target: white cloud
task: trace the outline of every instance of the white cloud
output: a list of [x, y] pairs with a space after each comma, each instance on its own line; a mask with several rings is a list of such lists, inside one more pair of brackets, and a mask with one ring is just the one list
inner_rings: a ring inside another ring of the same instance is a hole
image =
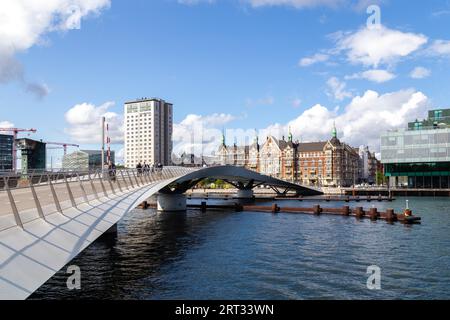
[[[295, 139], [299, 139], [303, 142], [324, 141], [330, 139], [334, 121], [336, 123], [340, 140], [354, 146], [369, 145], [372, 150], [379, 151], [380, 145], [380, 133], [389, 130], [403, 128], [412, 120], [424, 117], [430, 106], [428, 98], [421, 92], [413, 89], [408, 89], [384, 94], [380, 94], [374, 91], [366, 91], [363, 95], [354, 97], [344, 109], [340, 112], [338, 108], [331, 110], [322, 105], [317, 104], [304, 111], [296, 118], [284, 124], [275, 123], [258, 131], [259, 140], [262, 144], [268, 135], [273, 135], [278, 138], [286, 137], [290, 126]], [[178, 124], [174, 124], [174, 153], [179, 156], [184, 152], [199, 155], [212, 155], [216, 153], [221, 142], [222, 132], [226, 125], [235, 120], [234, 116], [227, 114], [216, 114], [205, 116], [191, 114]], [[247, 145], [253, 142], [255, 131], [248, 128], [226, 130], [226, 141], [229, 146], [235, 142], [239, 145]]]
[[327, 94], [333, 96], [337, 101], [341, 101], [347, 98], [351, 98], [352, 97], [352, 93], [348, 91], [346, 91], [346, 84], [345, 82], [341, 82], [338, 78], [334, 77], [331, 77], [327, 82], [327, 84], [330, 90], [332, 91]]
[[124, 148], [120, 148], [117, 152], [116, 150], [115, 156], [115, 160], [116, 164], [124, 165], [122, 164], [124, 164], [124, 158], [125, 154], [124, 152]]
[[25, 0], [2, 0], [0, 3], [0, 83], [5, 83], [13, 80], [17, 80], [22, 82], [26, 90], [35, 94], [40, 97], [48, 93], [45, 85], [32, 83], [28, 83], [25, 78], [23, 68], [20, 62], [14, 57], [19, 53], [24, 52], [33, 46], [44, 41], [43, 36], [50, 32], [59, 31], [65, 31], [80, 28], [81, 20], [88, 15], [98, 13], [103, 9], [110, 5], [110, 0], [55, 0], [47, 1]]
[[397, 77], [396, 76], [396, 75], [386, 70], [374, 69], [375, 70], [370, 70], [359, 73], [354, 74], [346, 77], [347, 80], [352, 79], [365, 79], [374, 82], [379, 83], [383, 83], [391, 80]]
[[301, 59], [299, 63], [299, 66], [304, 67], [310, 66], [317, 63], [326, 61], [329, 59], [329, 55], [320, 53], [316, 54], [311, 57], [306, 57]]
[[337, 114], [336, 110], [331, 111], [322, 105], [318, 104], [304, 111], [301, 115], [284, 125], [274, 124], [262, 130], [262, 134], [272, 134], [279, 137], [287, 133], [290, 126], [295, 137], [305, 142], [323, 140], [330, 139], [334, 121], [339, 133], [339, 139], [354, 146], [368, 145], [373, 149], [378, 151], [380, 146], [380, 133], [391, 129], [404, 128], [408, 122], [424, 116], [429, 108], [429, 100], [422, 92], [418, 92], [412, 89], [408, 89], [381, 95], [374, 91], [366, 91], [364, 95], [355, 97], [345, 108], [341, 114]]
[[[0, 121], [0, 128], [4, 128], [2, 129], [9, 128], [14, 128], [14, 124], [8, 121]], [[0, 133], [5, 134], [9, 134], [9, 132], [4, 132], [0, 131]]]
[[337, 44], [337, 52], [345, 52], [349, 61], [355, 64], [362, 64], [366, 66], [371, 66], [376, 68], [382, 64], [390, 64], [394, 63], [399, 59], [407, 56], [411, 54], [427, 43], [428, 38], [422, 34], [406, 33], [381, 26], [380, 28], [369, 28], [365, 27], [353, 33], [345, 33], [341, 32], [333, 34]]
[[113, 102], [107, 102], [97, 107], [98, 106], [88, 103], [77, 104], [65, 113], [65, 119], [69, 126], [65, 130], [70, 136], [75, 143], [86, 144], [100, 144], [102, 139], [101, 122], [102, 117], [106, 117], [106, 121], [109, 125], [111, 142], [113, 144], [119, 144], [123, 143], [123, 116], [107, 110], [116, 104]]
[[236, 119], [233, 115], [221, 113], [223, 114], [215, 114], [204, 116], [193, 114], [189, 115], [179, 123], [174, 124], [173, 140], [174, 144], [173, 153], [178, 156], [184, 153], [193, 153], [197, 155], [211, 155], [216, 152], [220, 143], [222, 136], [222, 131], [225, 125]]
[[434, 41], [430, 48], [430, 52], [432, 55], [445, 56], [450, 56], [450, 41], [444, 40], [437, 40], [435, 41]]
[[429, 77], [431, 75], [431, 71], [429, 69], [422, 67], [417, 67], [410, 73], [410, 77], [414, 79], [421, 79]]

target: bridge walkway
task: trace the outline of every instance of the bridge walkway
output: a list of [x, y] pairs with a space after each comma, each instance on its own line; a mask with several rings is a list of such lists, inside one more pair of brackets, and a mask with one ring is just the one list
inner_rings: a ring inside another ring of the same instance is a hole
[[[87, 247], [112, 227], [122, 218], [124, 214], [132, 210], [150, 194], [155, 193], [164, 185], [189, 171], [177, 171], [177, 173], [165, 174], [155, 178], [147, 183], [138, 185], [136, 179], [132, 179], [133, 185], [128, 180], [128, 187], [124, 180], [122, 190], [115, 189], [115, 194], [105, 186], [106, 193], [97, 193], [98, 198], [85, 187], [88, 201], [84, 198], [84, 192], [75, 188], [81, 186], [75, 182], [70, 183], [76, 206], [72, 206], [70, 199], [61, 202], [62, 212], [55, 210], [55, 205], [47, 203], [52, 199], [46, 198], [41, 198], [45, 209], [45, 219], [41, 218], [36, 209], [30, 208], [19, 213], [24, 227], [15, 224], [13, 215], [4, 213], [8, 211], [3, 208], [2, 223], [2, 228], [0, 232], [0, 299], [25, 299]], [[34, 203], [34, 198], [29, 196], [29, 190], [23, 189], [12, 190], [16, 199], [23, 199], [24, 203]], [[64, 190], [65, 185], [61, 184], [54, 188], [60, 192], [59, 197]], [[101, 183], [97, 180], [97, 186], [101, 187]], [[7, 207], [3, 201], [2, 207]], [[45, 187], [41, 186], [36, 189]]]

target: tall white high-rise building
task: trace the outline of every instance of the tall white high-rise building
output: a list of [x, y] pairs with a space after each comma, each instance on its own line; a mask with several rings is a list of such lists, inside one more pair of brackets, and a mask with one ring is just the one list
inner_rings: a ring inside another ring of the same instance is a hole
[[144, 163], [152, 165], [160, 163], [164, 165], [171, 165], [173, 122], [173, 105], [161, 99], [151, 98], [143, 98], [134, 101], [126, 102], [124, 106], [124, 117], [125, 147], [124, 154], [125, 166], [129, 168], [135, 168], [139, 163], [144, 164]]

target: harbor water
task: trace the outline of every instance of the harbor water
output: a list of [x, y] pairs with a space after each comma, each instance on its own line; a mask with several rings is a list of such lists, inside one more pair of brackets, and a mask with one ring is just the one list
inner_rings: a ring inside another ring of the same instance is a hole
[[[410, 208], [423, 219], [421, 225], [389, 224], [383, 221], [358, 220], [353, 217], [258, 213], [246, 212], [189, 210], [185, 213], [158, 213], [153, 209], [132, 211], [119, 222], [117, 236], [105, 236], [95, 242], [32, 295], [32, 299], [264, 299], [450, 299], [450, 198], [408, 198]], [[406, 198], [399, 198], [392, 202], [350, 203], [351, 207], [364, 206], [368, 209], [374, 205], [382, 211], [388, 207], [400, 212], [405, 208]], [[381, 269], [381, 290], [369, 290], [367, 286], [367, 267], [376, 265]], [[81, 271], [81, 290], [67, 289], [68, 265], [77, 265]], [[279, 206], [313, 206], [316, 202], [278, 201]], [[321, 206], [340, 207], [346, 204], [341, 202], [321, 202]]]

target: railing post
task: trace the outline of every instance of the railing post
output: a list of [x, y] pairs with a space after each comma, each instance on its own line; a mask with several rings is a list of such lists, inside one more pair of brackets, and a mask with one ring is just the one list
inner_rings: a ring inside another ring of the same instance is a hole
[[149, 183], [153, 183], [153, 175], [151, 167], [150, 170], [148, 173], [148, 179]]
[[[117, 170], [114, 172], [115, 180], [116, 181], [119, 188], [120, 192], [123, 192], [120, 182], [117, 176]], [[111, 180], [110, 183], [112, 184]]]
[[[100, 183], [104, 196], [108, 197], [108, 194], [106, 190], [105, 186], [103, 182], [103, 175], [97, 171], [95, 175], [98, 174]], [[113, 189], [112, 189], [114, 193], [115, 193]], [[94, 180], [95, 178], [95, 177], [94, 175]]]
[[[45, 220], [45, 218], [40, 201], [39, 200], [35, 189], [33, 184], [34, 172], [32, 172], [29, 176], [30, 183], [30, 187], [33, 197], [39, 217]], [[42, 176], [43, 175], [40, 175], [38, 184], [40, 184], [40, 183]]]
[[71, 201], [72, 207], [77, 207], [77, 204], [76, 203], [72, 192], [68, 181], [66, 176], [64, 174], [64, 178], [66, 186], [69, 196], [69, 197]]
[[116, 192], [114, 188], [113, 184], [111, 180], [111, 177], [107, 177], [109, 178], [107, 179], [110, 187], [113, 194], [116, 195]]
[[82, 191], [83, 197], [85, 201], [86, 202], [87, 202], [88, 204], [89, 200], [88, 198], [85, 190], [80, 177], [78, 172], [76, 173], [77, 177], [78, 181], [79, 181], [80, 187]]
[[88, 175], [91, 187], [97, 200], [99, 200], [99, 197], [96, 189], [92, 179], [91, 178], [91, 174], [92, 173], [88, 172]]
[[39, 200], [35, 189], [33, 185], [31, 183], [30, 187], [35, 203], [36, 207], [38, 211], [39, 217], [43, 219], [43, 220], [47, 220], [46, 219], [43, 212], [42, 207]]
[[[132, 173], [134, 178], [138, 188], [139, 186], [140, 188], [140, 185], [136, 175], [133, 169]], [[138, 174], [139, 176], [139, 173]]]
[[[48, 181], [51, 191], [54, 201], [56, 207], [58, 212], [63, 213], [62, 210], [60, 203], [55, 190], [52, 182], [50, 178], [50, 176], [48, 176]], [[59, 174], [58, 173], [57, 178], [59, 177]]]
[[21, 228], [24, 229], [24, 227], [19, 214], [15, 201], [8, 184], [6, 187], [6, 189], [11, 207], [13, 212], [16, 224]]
[[129, 186], [127, 182], [126, 183], [126, 179], [124, 175], [122, 170], [120, 170], [120, 173], [123, 180], [126, 188], [128, 189], [126, 190], [129, 190]]
[[126, 172], [128, 177], [131, 184], [132, 189], [134, 189], [134, 185], [132, 181], [131, 177], [128, 170]]
[[150, 169], [149, 175], [149, 179], [150, 183], [153, 183], [154, 181], [153, 176], [154, 172], [150, 171], [153, 169]]
[[[43, 174], [40, 174], [39, 179], [38, 185], [40, 185], [42, 182], [42, 178]], [[31, 178], [31, 180], [31, 185], [33, 182]]]
[[[108, 176], [107, 175], [107, 180], [110, 187], [111, 191], [115, 196], [116, 194], [116, 193], [111, 180], [111, 176], [113, 172], [112, 168], [111, 170], [110, 168], [107, 172]], [[100, 180], [102, 185], [104, 185], [103, 182], [103, 178]], [[117, 181], [117, 176], [116, 179]], [[103, 187], [104, 189], [104, 186]], [[106, 191], [105, 192], [106, 194]]]
[[145, 175], [145, 172], [142, 172], [140, 176], [140, 179], [141, 185], [145, 185], [145, 184], [143, 176]]

